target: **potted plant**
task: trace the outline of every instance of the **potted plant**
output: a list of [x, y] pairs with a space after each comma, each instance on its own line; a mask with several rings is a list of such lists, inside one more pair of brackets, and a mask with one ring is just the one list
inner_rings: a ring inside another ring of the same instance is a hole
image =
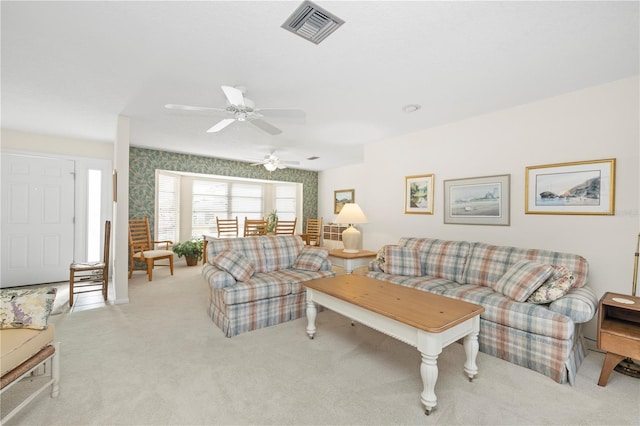
[[275, 230], [275, 226], [278, 219], [277, 212], [277, 210], [273, 210], [267, 217], [267, 233], [269, 234], [273, 234]]
[[193, 266], [197, 264], [199, 260], [201, 260], [203, 256], [203, 240], [192, 240], [180, 243], [174, 245], [172, 249], [179, 257], [185, 256], [186, 261], [188, 266]]

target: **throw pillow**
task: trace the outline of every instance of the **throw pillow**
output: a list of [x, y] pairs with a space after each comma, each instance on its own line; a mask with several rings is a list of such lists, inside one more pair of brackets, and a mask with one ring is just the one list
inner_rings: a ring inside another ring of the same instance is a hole
[[319, 271], [322, 266], [328, 258], [328, 250], [323, 248], [315, 247], [304, 247], [299, 255], [296, 259], [292, 266], [294, 269], [298, 269], [310, 271]]
[[17, 290], [4, 290], [0, 291], [0, 329], [15, 328], [43, 329], [47, 328], [57, 289], [54, 287], [48, 288]]
[[232, 250], [224, 250], [213, 258], [213, 265], [229, 273], [238, 281], [248, 281], [253, 275], [255, 271], [255, 264], [252, 262], [240, 252]]
[[409, 276], [422, 276], [422, 266], [418, 250], [399, 246], [387, 245], [385, 248], [384, 258], [385, 258], [384, 270], [387, 274]]
[[492, 287], [496, 292], [499, 292], [510, 298], [519, 302], [524, 302], [553, 272], [552, 266], [538, 263], [525, 259], [523, 259], [512, 265], [507, 271]]
[[552, 276], [548, 279], [537, 289], [531, 294], [527, 300], [527, 302], [538, 304], [544, 304], [553, 302], [566, 294], [571, 289], [575, 279], [571, 272], [567, 267], [559, 265], [552, 265]]

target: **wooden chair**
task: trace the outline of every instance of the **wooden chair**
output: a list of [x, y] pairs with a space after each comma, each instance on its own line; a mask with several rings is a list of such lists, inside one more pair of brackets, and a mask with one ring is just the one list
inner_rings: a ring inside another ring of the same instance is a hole
[[253, 220], [255, 219], [249, 219], [245, 217], [244, 226], [244, 232], [243, 236], [245, 237], [267, 235], [267, 221], [263, 219]]
[[78, 263], [74, 262], [70, 266], [69, 293], [69, 307], [73, 306], [74, 298], [74, 294], [101, 291], [105, 302], [108, 297], [108, 293], [110, 241], [111, 222], [106, 220], [104, 233], [103, 262]]
[[[135, 267], [135, 262], [142, 262], [146, 264], [146, 271], [148, 276], [148, 280], [152, 282], [152, 273], [156, 260], [168, 259], [171, 275], [173, 275], [173, 253], [168, 246], [174, 243], [171, 241], [152, 241], [150, 235], [149, 222], [147, 217], [143, 219], [129, 219], [129, 251], [130, 261], [129, 278], [131, 278]], [[165, 248], [156, 249], [156, 244], [163, 245]], [[168, 266], [162, 264], [160, 266]]]
[[294, 235], [297, 221], [297, 218], [293, 220], [277, 220], [274, 231], [275, 235]]
[[320, 240], [322, 228], [322, 218], [307, 218], [305, 233], [306, 237], [306, 241], [305, 241], [307, 245], [311, 245], [320, 246]]
[[221, 219], [216, 215], [217, 232], [218, 238], [222, 238], [226, 237], [237, 238], [238, 236], [238, 220], [237, 216], [233, 219]]

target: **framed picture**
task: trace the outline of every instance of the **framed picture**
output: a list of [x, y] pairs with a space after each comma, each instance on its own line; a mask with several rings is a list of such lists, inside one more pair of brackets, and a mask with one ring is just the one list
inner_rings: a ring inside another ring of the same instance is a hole
[[495, 225], [510, 226], [510, 174], [502, 175], [448, 180], [444, 181], [444, 224]]
[[525, 214], [562, 214], [585, 215], [614, 215], [615, 175], [615, 159], [604, 159], [602, 160], [586, 161], [526, 167], [526, 179]]
[[334, 214], [338, 214], [342, 208], [346, 203], [355, 203], [355, 189], [346, 189], [344, 190], [338, 190], [334, 191]]
[[405, 201], [404, 214], [433, 214], [434, 175], [432, 174], [425, 175], [405, 176]]

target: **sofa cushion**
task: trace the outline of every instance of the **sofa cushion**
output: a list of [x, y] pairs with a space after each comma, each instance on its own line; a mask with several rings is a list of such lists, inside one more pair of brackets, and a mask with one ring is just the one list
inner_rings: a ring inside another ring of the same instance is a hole
[[310, 271], [319, 271], [328, 257], [329, 250], [317, 247], [304, 247], [301, 252], [296, 259], [292, 266], [294, 269], [298, 269]]
[[385, 257], [384, 270], [387, 274], [407, 276], [422, 276], [422, 263], [420, 258], [420, 254], [416, 249], [391, 245], [387, 245], [385, 248]]
[[552, 275], [528, 297], [527, 302], [531, 303], [546, 304], [558, 299], [566, 294], [571, 288], [574, 282], [574, 278], [571, 272], [567, 267], [558, 265], [552, 265]]
[[258, 272], [253, 275], [248, 281], [240, 282], [222, 289], [215, 289], [214, 292], [223, 292], [221, 298], [224, 304], [229, 305], [251, 302], [259, 300], [285, 296], [291, 293], [291, 287], [289, 279], [285, 276], [280, 275], [274, 272], [270, 273]]
[[422, 256], [423, 268], [422, 272], [424, 275], [443, 278], [460, 283], [464, 282], [463, 278], [465, 266], [470, 249], [470, 244], [465, 241], [453, 241], [425, 238], [418, 238], [402, 237], [397, 245], [418, 250]]
[[45, 329], [38, 330], [22, 328], [20, 329], [3, 329], [0, 333], [0, 356], [1, 376], [13, 369], [37, 353], [44, 347], [53, 342], [55, 335], [55, 328], [52, 323]]
[[0, 329], [13, 328], [46, 329], [57, 290], [54, 286], [49, 288], [29, 289], [12, 290], [8, 289], [0, 290]]
[[202, 270], [202, 275], [206, 282], [213, 288], [223, 288], [235, 284], [237, 281], [232, 275], [225, 271], [207, 262]]
[[209, 263], [213, 264], [214, 257], [223, 251], [232, 250], [240, 252], [252, 262], [254, 263], [257, 272], [263, 272], [266, 268], [266, 263], [263, 252], [261, 249], [261, 237], [249, 237], [247, 238], [222, 238], [212, 239], [208, 242], [207, 251], [207, 258]]
[[300, 236], [286, 235], [280, 235], [278, 236], [262, 236], [257, 238], [261, 240], [262, 245], [261, 250], [263, 254], [265, 262], [265, 268], [258, 272], [268, 272], [281, 270], [291, 268], [304, 246], [304, 243]]
[[527, 259], [539, 263], [553, 265], [563, 265], [571, 270], [575, 279], [573, 287], [581, 287], [587, 284], [588, 272], [588, 261], [581, 256], [573, 254], [534, 249], [528, 249], [505, 246], [497, 246], [476, 242], [472, 246], [463, 280], [458, 282], [490, 287], [498, 281], [514, 263], [522, 259]]
[[483, 306], [486, 310], [481, 315], [482, 319], [511, 328], [531, 333], [534, 340], [536, 335], [552, 337], [556, 339], [565, 340], [572, 338], [575, 331], [574, 323], [569, 316], [551, 311], [545, 305], [541, 305], [518, 302], [487, 287], [472, 285], [458, 285], [454, 288], [447, 289], [440, 294], [456, 298]]
[[526, 259], [522, 259], [510, 267], [507, 271], [491, 288], [518, 302], [523, 302], [539, 287], [553, 274], [553, 267], [550, 265], [540, 264]]
[[253, 275], [255, 271], [255, 265], [240, 252], [233, 250], [227, 250], [217, 254], [213, 260], [213, 265], [229, 273], [238, 281], [248, 281]]

